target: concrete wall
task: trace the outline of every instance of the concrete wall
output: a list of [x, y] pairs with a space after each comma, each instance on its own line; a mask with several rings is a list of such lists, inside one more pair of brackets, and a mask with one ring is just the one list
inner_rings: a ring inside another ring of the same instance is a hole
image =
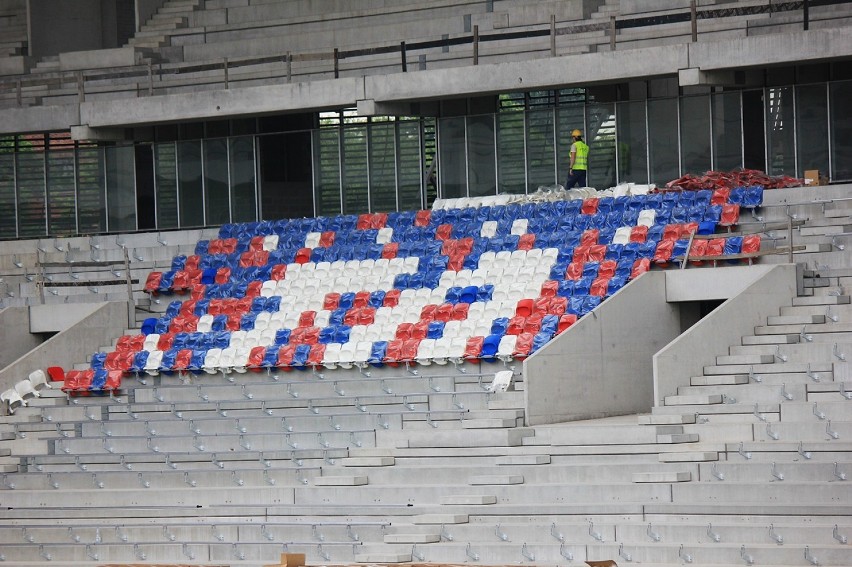
[[647, 272], [624, 288], [524, 362], [526, 420], [529, 425], [535, 425], [651, 411], [653, 402], [652, 355], [676, 337], [680, 331], [680, 320], [677, 306], [666, 302], [666, 274], [662, 272]]
[[0, 369], [4, 368], [18, 358], [36, 347], [42, 342], [41, 337], [24, 331], [29, 328], [29, 309], [25, 307], [8, 307], [0, 311]]
[[662, 405], [666, 396], [677, 394], [678, 386], [689, 385], [690, 377], [702, 375], [704, 366], [714, 364], [716, 355], [727, 354], [729, 345], [738, 344], [741, 336], [754, 334], [754, 326], [765, 325], [767, 316], [778, 315], [781, 306], [788, 305], [796, 294], [796, 266], [791, 264], [772, 266], [755, 266], [748, 271], [740, 270], [740, 274], [733, 274], [726, 269], [666, 272], [666, 301], [681, 301], [700, 298], [707, 293], [718, 295], [737, 291], [736, 286], [741, 286], [741, 290], [653, 356], [654, 404]]
[[102, 40], [101, 0], [75, 0], [71, 2], [64, 0], [29, 0], [28, 7], [31, 33], [30, 54], [36, 57], [56, 55], [64, 51], [77, 51], [97, 49], [103, 47]]
[[150, 19], [165, 2], [165, 0], [135, 0], [136, 29], [137, 33], [143, 25]]
[[[84, 310], [79, 311], [80, 319], [76, 324], [57, 334], [0, 370], [0, 389], [5, 390], [19, 380], [25, 378], [32, 370], [52, 366], [61, 366], [67, 370], [73, 362], [84, 362], [101, 347], [112, 343], [115, 338], [123, 333], [128, 324], [128, 307], [126, 302], [111, 302], [99, 304], [87, 304], [88, 312]], [[52, 310], [58, 306], [51, 306]]]

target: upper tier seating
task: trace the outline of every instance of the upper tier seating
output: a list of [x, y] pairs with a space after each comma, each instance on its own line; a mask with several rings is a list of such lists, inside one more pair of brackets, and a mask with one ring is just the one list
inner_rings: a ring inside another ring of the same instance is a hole
[[[90, 373], [109, 389], [118, 387], [121, 373], [209, 373], [284, 368], [461, 363], [466, 360], [505, 361], [527, 357], [652, 265], [679, 263], [687, 251], [692, 233], [713, 235], [724, 211], [761, 203], [761, 187], [712, 192], [708, 190], [552, 202], [490, 205], [467, 200], [468, 207], [230, 224], [221, 227], [217, 239], [198, 241], [194, 255], [174, 257], [170, 271], [150, 273], [145, 289], [152, 294], [177, 295], [162, 317], [146, 319], [139, 335], [120, 337], [114, 352], [93, 355]], [[742, 238], [694, 241], [693, 252], [716, 254], [741, 252]], [[759, 240], [751, 239], [749, 251], [759, 249]]]

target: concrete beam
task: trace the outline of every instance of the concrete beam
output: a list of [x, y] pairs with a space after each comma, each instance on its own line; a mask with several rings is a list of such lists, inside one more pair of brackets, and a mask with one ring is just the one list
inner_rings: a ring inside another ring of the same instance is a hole
[[689, 86], [723, 86], [721, 85], [734, 86], [737, 84], [735, 71], [706, 71], [696, 68], [689, 68], [678, 70], [678, 83], [680, 87]]
[[667, 47], [652, 47], [641, 49], [573, 55], [527, 61], [481, 65], [389, 75], [364, 77], [366, 97], [379, 101], [407, 101], [462, 97], [522, 90], [578, 86], [675, 74], [678, 70], [689, 66], [686, 50]]
[[127, 139], [126, 133], [123, 128], [92, 128], [87, 125], [79, 125], [75, 126], [71, 126], [71, 138], [76, 141], [123, 141]]
[[365, 99], [356, 101], [357, 112], [360, 116], [411, 116], [414, 114], [412, 110], [412, 105], [405, 103], [387, 103], [377, 102], [373, 99]]
[[80, 124], [79, 105], [75, 104], [57, 106], [40, 106], [6, 109], [0, 112], [0, 134], [36, 132], [68, 129], [71, 124]]
[[117, 67], [138, 65], [142, 62], [142, 55], [132, 47], [123, 47], [119, 48], [105, 49], [59, 53], [60, 70], [65, 71]]
[[93, 128], [107, 126], [128, 126], [186, 121], [204, 119], [219, 119], [297, 111], [332, 109], [355, 105], [357, 100], [365, 99], [363, 78], [344, 78], [339, 79], [199, 92], [175, 94], [134, 99], [131, 104], [127, 99], [86, 102], [80, 104], [80, 119], [74, 123], [88, 125]]
[[736, 38], [727, 38], [723, 41], [703, 42], [687, 44], [689, 64], [685, 67], [699, 68], [704, 71], [713, 70], [744, 68], [748, 67], [812, 62], [852, 56], [852, 28], [833, 28], [797, 32], [773, 34]]

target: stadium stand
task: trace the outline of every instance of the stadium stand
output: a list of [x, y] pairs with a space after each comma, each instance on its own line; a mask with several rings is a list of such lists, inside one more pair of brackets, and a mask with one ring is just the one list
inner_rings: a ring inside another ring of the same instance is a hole
[[[852, 383], [849, 377], [852, 201], [849, 196], [850, 3], [833, 0], [803, 2], [648, 0], [495, 1], [161, 0], [118, 1], [5, 0], [0, 7], [0, 523], [0, 560], [4, 565], [135, 566], [459, 565], [849, 565]], [[589, 187], [565, 191], [569, 130], [581, 123], [590, 146]]]

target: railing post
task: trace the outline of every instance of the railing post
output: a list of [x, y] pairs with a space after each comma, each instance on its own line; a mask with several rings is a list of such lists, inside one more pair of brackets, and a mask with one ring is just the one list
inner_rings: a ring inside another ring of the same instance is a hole
[[788, 258], [788, 262], [792, 264], [793, 262], [793, 226], [792, 217], [788, 215], [788, 239], [789, 247]]
[[809, 0], [803, 0], [803, 28], [805, 31], [809, 30]]
[[148, 78], [148, 92], [149, 96], [153, 96], [153, 69], [152, 62], [149, 60], [147, 64]]
[[550, 38], [551, 56], [556, 56], [556, 36], [555, 15], [551, 14], [550, 19]]
[[473, 64], [478, 66], [479, 50], [479, 32], [478, 25], [473, 25]]
[[286, 57], [286, 63], [287, 81], [289, 84], [292, 80], [292, 53], [288, 50]]
[[123, 256], [125, 271], [128, 300], [128, 328], [134, 328], [136, 323], [135, 318], [135, 303], [133, 298], [132, 279], [129, 258], [127, 248], [123, 247]]
[[22, 82], [20, 78], [19, 77], [16, 81], [16, 102], [18, 107], [22, 106]]
[[228, 59], [226, 56], [223, 60], [224, 81], [225, 89], [229, 89], [229, 68]]
[[85, 102], [85, 90], [83, 78], [83, 71], [76, 71], [76, 77], [78, 96], [78, 102]]
[[615, 52], [616, 46], [616, 20], [615, 16], [610, 16], [610, 50]]
[[333, 53], [334, 74], [334, 78], [339, 78], [339, 49], [335, 46]]
[[402, 72], [407, 72], [407, 61], [406, 42], [401, 40], [400, 44], [401, 62], [402, 68]]
[[692, 42], [697, 42], [697, 13], [696, 2], [695, 0], [691, 0], [690, 5], [691, 32], [692, 36]]

